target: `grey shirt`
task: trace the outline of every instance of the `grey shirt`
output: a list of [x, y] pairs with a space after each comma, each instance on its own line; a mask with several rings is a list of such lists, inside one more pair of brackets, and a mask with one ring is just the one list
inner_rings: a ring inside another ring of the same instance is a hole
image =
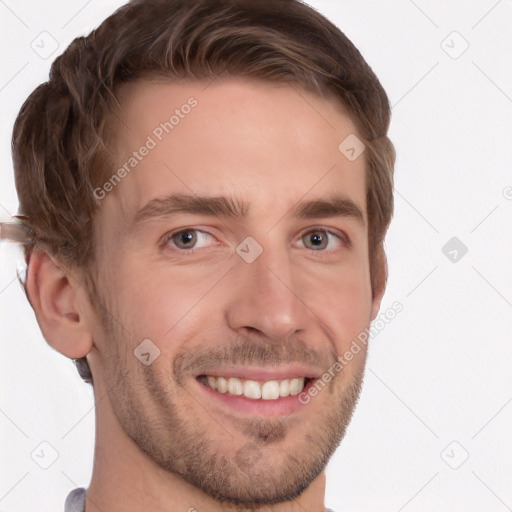
[[76, 488], [69, 493], [66, 499], [64, 512], [84, 512], [85, 506], [86, 488]]
[[[86, 488], [78, 488], [71, 491], [67, 497], [65, 503], [65, 508], [64, 512], [84, 512], [85, 506]], [[326, 509], [326, 512], [335, 512], [330, 509]]]

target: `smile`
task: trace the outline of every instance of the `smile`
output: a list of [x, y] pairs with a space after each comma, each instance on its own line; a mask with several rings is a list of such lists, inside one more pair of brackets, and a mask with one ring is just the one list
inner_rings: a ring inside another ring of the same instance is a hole
[[274, 400], [285, 397], [297, 395], [303, 390], [309, 379], [304, 377], [298, 377], [289, 379], [275, 380], [259, 381], [234, 377], [227, 377], [206, 375], [202, 375], [197, 378], [201, 383], [219, 393], [245, 397], [256, 400]]

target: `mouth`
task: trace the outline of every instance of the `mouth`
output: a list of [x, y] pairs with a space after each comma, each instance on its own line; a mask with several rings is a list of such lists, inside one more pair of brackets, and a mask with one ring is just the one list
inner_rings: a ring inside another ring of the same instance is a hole
[[196, 379], [209, 404], [214, 404], [230, 412], [268, 417], [289, 415], [308, 408], [309, 400], [306, 402], [300, 399], [303, 393], [307, 392], [319, 377], [301, 370], [290, 370], [286, 372], [258, 371], [238, 371], [231, 369], [220, 373], [215, 372], [198, 375]]

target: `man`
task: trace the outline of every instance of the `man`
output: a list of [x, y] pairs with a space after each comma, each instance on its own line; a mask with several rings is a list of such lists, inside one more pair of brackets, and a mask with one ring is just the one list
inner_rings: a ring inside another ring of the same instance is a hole
[[89, 487], [72, 490], [65, 503], [68, 512], [272, 510], [278, 512], [324, 512], [325, 467], [344, 435], [360, 393], [368, 351], [362, 342], [349, 360], [343, 356], [377, 315], [388, 278], [383, 242], [392, 214], [394, 149], [387, 136], [390, 108], [384, 89], [357, 50], [337, 28], [310, 7], [295, 0], [136, 0], [121, 8], [86, 38], [77, 38], [53, 64], [49, 81], [36, 89], [22, 107], [13, 131], [13, 154], [21, 222], [33, 233], [25, 251], [28, 268], [25, 289], [44, 337], [53, 348], [75, 361], [83, 378], [94, 386], [97, 424], [93, 474]]

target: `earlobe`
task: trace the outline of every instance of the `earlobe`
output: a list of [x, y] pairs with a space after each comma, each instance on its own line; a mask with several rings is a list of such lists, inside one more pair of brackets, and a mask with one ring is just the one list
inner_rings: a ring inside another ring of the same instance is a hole
[[371, 272], [372, 296], [371, 319], [373, 321], [377, 317], [386, 287], [388, 273], [387, 260], [383, 245], [382, 244], [376, 249], [378, 253], [374, 261], [373, 269], [372, 267]]
[[67, 271], [45, 252], [40, 250], [34, 250], [31, 256], [27, 272], [26, 288], [29, 301], [35, 313], [37, 321], [46, 340], [53, 348], [67, 357], [75, 360], [88, 354], [92, 347], [92, 337], [86, 317], [80, 309], [80, 303], [84, 295], [81, 285]]

